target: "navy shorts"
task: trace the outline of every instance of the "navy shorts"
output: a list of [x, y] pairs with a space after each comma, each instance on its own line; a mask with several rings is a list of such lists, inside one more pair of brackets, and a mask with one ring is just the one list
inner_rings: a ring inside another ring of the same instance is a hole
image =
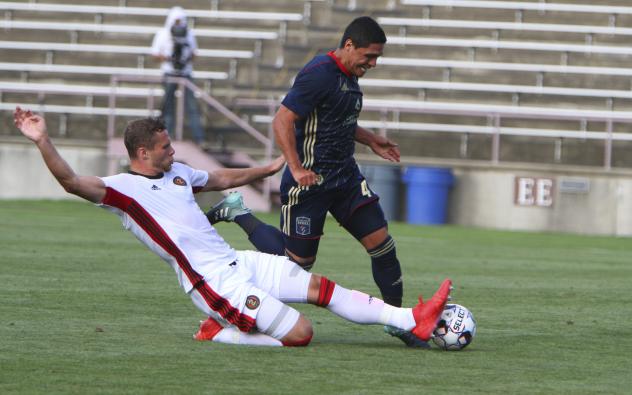
[[[350, 182], [345, 185], [332, 190], [323, 190], [319, 188], [291, 187], [287, 194], [282, 194], [281, 198], [282, 202], [280, 228], [285, 236], [286, 248], [293, 253], [302, 257], [315, 256], [319, 240], [322, 235], [327, 212], [330, 212], [340, 225], [345, 226], [354, 213], [363, 214], [366, 218], [354, 218], [354, 222], [361, 221], [366, 229], [363, 236], [386, 225], [386, 221], [378, 203], [379, 196], [372, 191], [363, 177], [359, 177], [357, 182]], [[373, 204], [377, 206], [377, 210], [358, 210], [361, 208]], [[352, 235], [359, 239], [359, 235]]]

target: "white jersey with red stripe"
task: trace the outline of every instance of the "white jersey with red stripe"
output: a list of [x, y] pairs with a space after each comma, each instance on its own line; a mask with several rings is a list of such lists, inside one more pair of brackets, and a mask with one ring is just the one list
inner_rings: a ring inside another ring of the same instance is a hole
[[100, 206], [119, 215], [124, 227], [129, 230], [144, 244], [168, 263], [177, 273], [179, 283], [188, 294], [194, 286], [201, 284], [203, 280], [221, 272], [226, 266], [237, 259], [236, 253], [224, 240], [210, 224], [194, 198], [194, 193], [198, 191], [207, 183], [208, 173], [177, 162], [172, 165], [171, 170], [156, 178], [151, 178], [140, 175], [125, 173], [101, 178], [106, 186], [106, 195]]

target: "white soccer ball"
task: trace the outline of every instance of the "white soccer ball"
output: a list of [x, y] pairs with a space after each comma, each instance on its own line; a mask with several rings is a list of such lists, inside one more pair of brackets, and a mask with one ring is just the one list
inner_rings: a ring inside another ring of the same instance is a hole
[[460, 350], [471, 344], [476, 332], [476, 322], [471, 312], [466, 308], [457, 304], [447, 304], [442, 314], [437, 327], [434, 331], [433, 341], [436, 345], [445, 350]]

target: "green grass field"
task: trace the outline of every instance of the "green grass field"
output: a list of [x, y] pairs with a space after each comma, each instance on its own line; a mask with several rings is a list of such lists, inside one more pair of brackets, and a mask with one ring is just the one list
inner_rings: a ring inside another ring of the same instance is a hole
[[[191, 338], [202, 316], [179, 287], [171, 269], [122, 228], [117, 217], [83, 202], [1, 201], [0, 206], [0, 393], [117, 394], [299, 394], [537, 393], [548, 394], [629, 393], [632, 382], [629, 353], [632, 349], [632, 240], [625, 238], [591, 237], [542, 233], [505, 232], [447, 227], [416, 227], [397, 223], [391, 224], [405, 276], [405, 302], [412, 306], [418, 293], [430, 295], [445, 276], [454, 280], [453, 301], [471, 309], [478, 321], [478, 333], [471, 346], [462, 352], [409, 349], [383, 333], [381, 327], [352, 325], [322, 309], [311, 306], [298, 306], [313, 322], [316, 335], [308, 348], [262, 348], [194, 342]], [[345, 286], [377, 294], [367, 258], [360, 245], [333, 223], [328, 223], [315, 269]], [[221, 223], [217, 229], [237, 249], [251, 248], [237, 225]], [[264, 215], [265, 221], [277, 225], [277, 216]]]

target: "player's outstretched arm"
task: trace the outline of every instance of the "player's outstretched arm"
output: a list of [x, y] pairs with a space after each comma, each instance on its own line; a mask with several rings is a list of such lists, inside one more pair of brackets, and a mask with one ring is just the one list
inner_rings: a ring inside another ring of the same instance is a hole
[[400, 162], [400, 152], [397, 144], [394, 142], [382, 136], [376, 134], [359, 126], [356, 129], [355, 140], [370, 147], [376, 155], [393, 162]]
[[101, 202], [105, 195], [106, 190], [103, 182], [100, 178], [93, 176], [78, 176], [68, 164], [60, 155], [51, 141], [48, 135], [45, 121], [43, 117], [34, 114], [29, 110], [23, 110], [18, 106], [14, 112], [14, 122], [17, 128], [38, 147], [47, 166], [56, 179], [67, 192], [74, 194], [95, 203]]
[[283, 156], [280, 156], [267, 165], [263, 166], [239, 169], [222, 169], [209, 173], [208, 182], [201, 191], [219, 191], [248, 184], [272, 175], [276, 173], [283, 167], [285, 160]]
[[273, 128], [277, 144], [285, 157], [290, 171], [295, 181], [301, 186], [315, 185], [318, 181], [318, 175], [312, 171], [304, 168], [301, 164], [300, 159], [296, 150], [296, 141], [294, 124], [300, 117], [285, 106], [281, 105], [273, 120]]

